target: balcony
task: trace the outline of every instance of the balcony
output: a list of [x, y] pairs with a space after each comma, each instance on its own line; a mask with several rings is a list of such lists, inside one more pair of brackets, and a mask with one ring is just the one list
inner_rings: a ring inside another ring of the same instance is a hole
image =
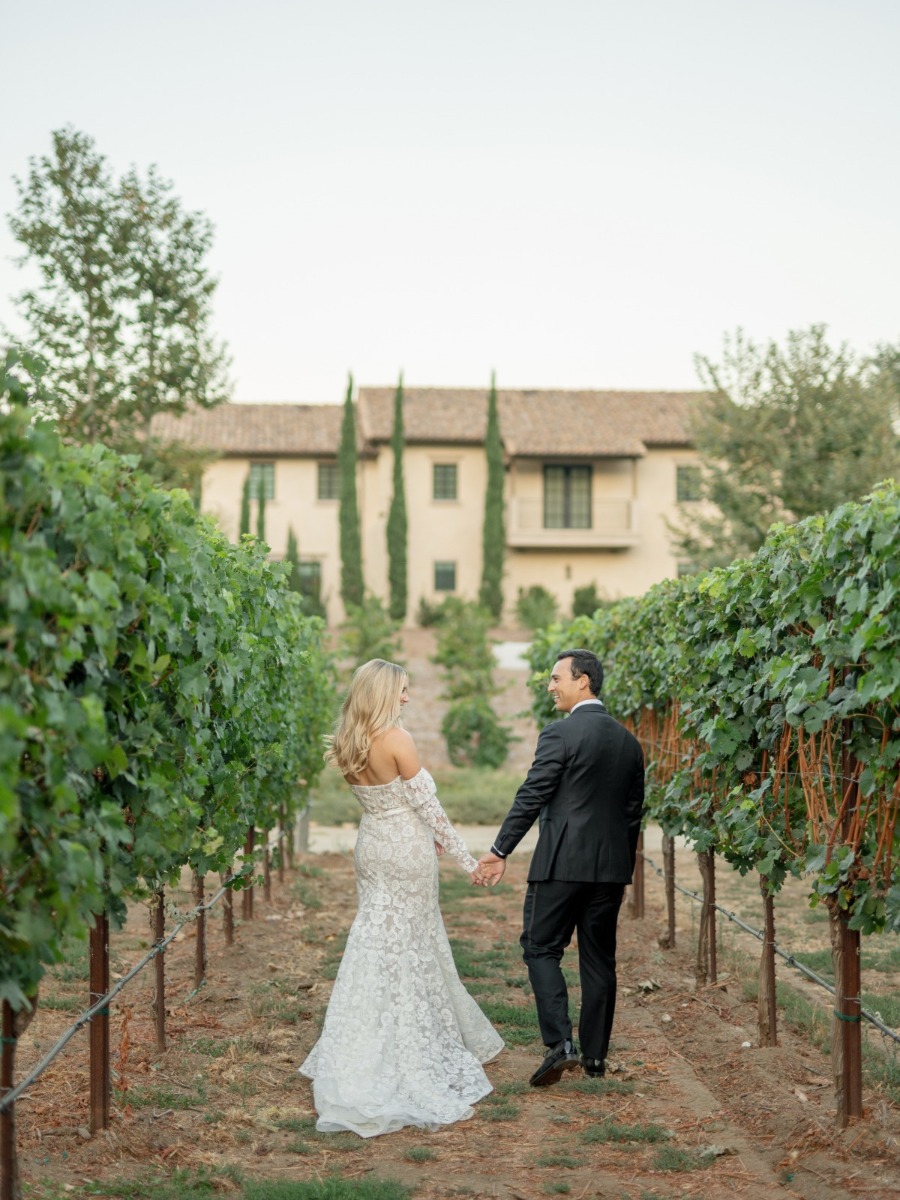
[[638, 525], [638, 506], [635, 500], [625, 498], [596, 500], [591, 505], [591, 528], [545, 528], [543, 499], [523, 499], [515, 498], [510, 501], [506, 542], [510, 548], [559, 550], [576, 549], [616, 549], [636, 546], [640, 540]]

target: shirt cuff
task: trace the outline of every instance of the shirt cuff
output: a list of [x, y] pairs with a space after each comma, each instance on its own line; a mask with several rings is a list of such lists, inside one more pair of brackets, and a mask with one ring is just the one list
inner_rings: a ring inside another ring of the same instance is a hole
[[497, 849], [495, 845], [492, 845], [490, 849], [490, 853], [501, 859], [506, 859], [507, 855]]

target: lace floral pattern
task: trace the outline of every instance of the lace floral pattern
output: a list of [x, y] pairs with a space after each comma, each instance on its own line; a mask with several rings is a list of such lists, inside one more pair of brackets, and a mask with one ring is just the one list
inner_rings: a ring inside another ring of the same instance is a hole
[[352, 788], [363, 809], [355, 851], [358, 905], [318, 1041], [299, 1070], [312, 1079], [319, 1131], [351, 1130], [364, 1138], [389, 1133], [408, 1125], [433, 1128], [472, 1116], [472, 1105], [492, 1090], [482, 1066], [502, 1049], [504, 1043], [459, 980], [439, 909], [436, 841], [470, 873], [477, 865], [440, 806], [432, 776], [423, 769], [412, 780], [397, 779], [385, 785]]

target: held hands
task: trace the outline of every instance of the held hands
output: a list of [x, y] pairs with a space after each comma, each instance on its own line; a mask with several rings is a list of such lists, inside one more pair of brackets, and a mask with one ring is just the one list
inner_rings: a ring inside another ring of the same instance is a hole
[[495, 886], [502, 878], [506, 868], [506, 859], [489, 853], [482, 856], [475, 871], [470, 876], [473, 885], [488, 887]]

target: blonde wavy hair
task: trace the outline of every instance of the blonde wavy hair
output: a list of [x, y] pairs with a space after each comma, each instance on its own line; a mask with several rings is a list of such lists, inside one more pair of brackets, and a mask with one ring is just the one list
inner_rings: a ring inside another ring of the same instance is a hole
[[356, 777], [365, 769], [373, 741], [391, 727], [400, 725], [401, 709], [400, 696], [408, 678], [406, 670], [397, 664], [380, 659], [373, 659], [363, 664], [355, 671], [332, 734], [326, 737], [325, 762], [337, 767], [343, 775]]

